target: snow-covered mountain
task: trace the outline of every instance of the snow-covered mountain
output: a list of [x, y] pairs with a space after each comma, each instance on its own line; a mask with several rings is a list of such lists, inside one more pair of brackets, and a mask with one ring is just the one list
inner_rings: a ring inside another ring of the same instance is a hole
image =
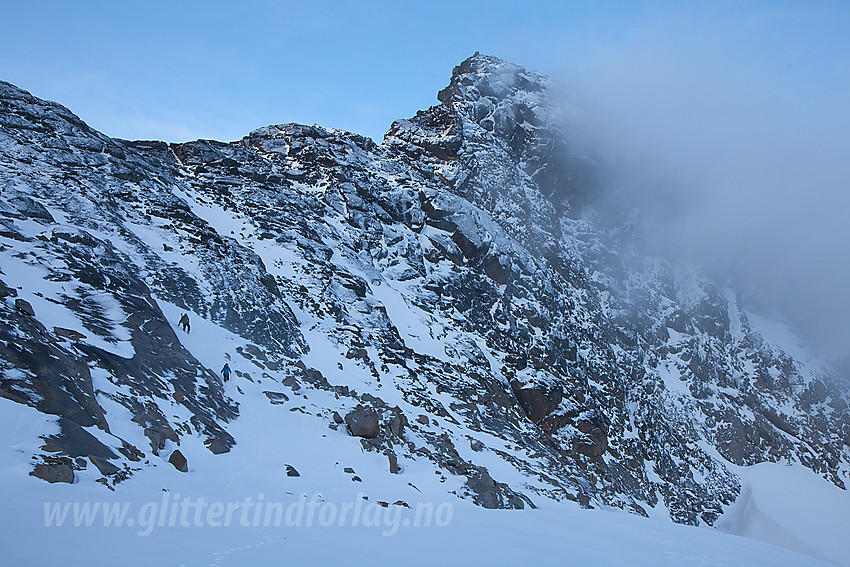
[[[292, 124], [264, 127], [233, 143], [202, 140], [181, 144], [116, 140], [94, 131], [68, 110], [0, 81], [0, 393], [5, 413], [32, 422], [2, 466], [23, 478], [20, 485], [73, 482], [66, 490], [129, 491], [186, 476], [215, 479], [218, 467], [249, 466], [264, 436], [291, 450], [278, 465], [322, 480], [321, 486], [363, 482], [373, 500], [403, 504], [424, 492], [489, 508], [531, 508], [572, 501], [585, 508], [617, 508], [692, 525], [715, 526], [723, 514], [753, 496], [740, 479], [743, 468], [766, 462], [803, 466], [841, 490], [850, 479], [850, 397], [844, 381], [805, 349], [785, 325], [749, 312], [733, 290], [658, 258], [642, 258], [629, 244], [638, 210], [622, 210], [598, 180], [603, 160], [582, 144], [580, 120], [546, 76], [478, 53], [456, 67], [436, 106], [394, 123], [381, 144], [350, 132]], [[372, 479], [353, 472], [332, 476], [323, 467], [344, 467], [342, 455], [365, 454]], [[177, 327], [183, 312], [190, 314], [191, 332]], [[225, 383], [219, 370], [226, 361], [234, 371]]]

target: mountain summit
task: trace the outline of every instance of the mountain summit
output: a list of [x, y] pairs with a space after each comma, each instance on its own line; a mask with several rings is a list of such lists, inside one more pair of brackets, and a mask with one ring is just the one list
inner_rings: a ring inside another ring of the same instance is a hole
[[[668, 516], [680, 524], [713, 525], [742, 492], [735, 468], [768, 461], [801, 464], [842, 489], [850, 478], [850, 413], [846, 385], [800, 346], [784, 326], [746, 311], [734, 290], [655, 258], [625, 258], [627, 232], [595, 222], [599, 162], [581, 147], [575, 113], [545, 75], [478, 53], [456, 67], [436, 106], [393, 123], [382, 144], [339, 130], [293, 124], [267, 126], [234, 143], [201, 140], [180, 144], [116, 140], [94, 131], [68, 110], [0, 82], [0, 396], [39, 411], [38, 444], [15, 457], [35, 476], [49, 482], [99, 483], [120, 492], [129, 479], [211, 474], [217, 459], [249, 459], [237, 450], [249, 435], [275, 438], [315, 430], [315, 454], [354, 447], [384, 464], [371, 496], [388, 502], [425, 487], [490, 508], [525, 508], [552, 500]], [[217, 370], [227, 361], [234, 373], [226, 383]], [[190, 332], [177, 327], [182, 313], [189, 314]]]

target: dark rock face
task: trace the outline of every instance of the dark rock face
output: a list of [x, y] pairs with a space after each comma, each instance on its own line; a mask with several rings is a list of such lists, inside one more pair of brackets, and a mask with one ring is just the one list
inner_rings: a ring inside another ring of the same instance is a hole
[[229, 452], [233, 444], [224, 439], [214, 437], [210, 437], [205, 440], [205, 444], [210, 451], [214, 454], [220, 454]]
[[10, 288], [0, 281], [0, 298], [13, 297], [17, 296], [17, 290]]
[[60, 428], [59, 435], [43, 437], [49, 444], [57, 448], [70, 457], [86, 457], [104, 459], [114, 459], [119, 456], [109, 448], [105, 446], [96, 438], [73, 420], [61, 417], [58, 421]]
[[532, 422], [539, 423], [544, 418], [558, 408], [563, 398], [563, 394], [561, 390], [558, 386], [548, 388], [544, 386], [532, 387], [522, 387], [517, 384], [514, 388], [514, 392], [520, 405], [525, 411]]
[[86, 335], [78, 331], [73, 330], [54, 326], [53, 330], [55, 335], [61, 339], [67, 339], [76, 342], [78, 342], [86, 338]]
[[[239, 411], [217, 376], [186, 349], [165, 314], [186, 310], [246, 340], [235, 350], [252, 372], [236, 372], [240, 380], [274, 381], [262, 395], [284, 412], [318, 390], [332, 393], [336, 404], [315, 414], [334, 430], [344, 423], [357, 444], [387, 458], [389, 473], [404, 474], [410, 463], [425, 460], [442, 474], [463, 477], [458, 494], [486, 507], [520, 508], [537, 498], [570, 499], [584, 506], [614, 506], [641, 514], [662, 504], [676, 522], [711, 525], [741, 489], [727, 463], [799, 462], [841, 487], [850, 479], [850, 406], [846, 386], [837, 376], [794, 359], [760, 335], [734, 291], [658, 259], [638, 258], [628, 244], [639, 235], [628, 220], [641, 212], [623, 209], [598, 183], [600, 166], [547, 77], [492, 57], [475, 55], [456, 67], [436, 106], [394, 123], [380, 145], [353, 133], [288, 123], [258, 129], [234, 144], [203, 140], [181, 144], [115, 141], [92, 130], [67, 110], [0, 82], [0, 395], [59, 417], [60, 434], [44, 437], [59, 461], [42, 460], [43, 466], [75, 466], [71, 458], [90, 458], [95, 466], [140, 464], [186, 435], [199, 435], [212, 453], [227, 452], [237, 441], [226, 430]], [[339, 373], [313, 369], [294, 359], [308, 349], [290, 305], [339, 352]], [[107, 402], [125, 406], [150, 445], [137, 448], [111, 433]], [[476, 462], [486, 457], [502, 459], [526, 480], [509, 487]], [[44, 270], [41, 296], [5, 266], [13, 265]], [[81, 325], [56, 324], [47, 315], [58, 308]], [[177, 403], [192, 416], [182, 421], [159, 407]], [[212, 209], [232, 215], [238, 229], [218, 224]], [[515, 448], [509, 451], [476, 440], [492, 436]], [[618, 220], [605, 224], [597, 213], [603, 207]], [[347, 373], [352, 367], [365, 378], [354, 384]], [[100, 428], [97, 439], [83, 428]]]

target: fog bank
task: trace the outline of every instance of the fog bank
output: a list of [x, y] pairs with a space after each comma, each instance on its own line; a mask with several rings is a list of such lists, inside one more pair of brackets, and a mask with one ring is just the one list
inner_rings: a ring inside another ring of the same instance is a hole
[[701, 264], [717, 277], [731, 280], [793, 322], [807, 339], [847, 375], [850, 368], [850, 224], [847, 220], [850, 197], [850, 77], [846, 64], [850, 56], [823, 39], [837, 22], [828, 21], [827, 15], [775, 12], [747, 21], [705, 13], [651, 18], [619, 45], [602, 45], [565, 65], [579, 97], [591, 110], [591, 125], [609, 160], [607, 182], [627, 200], [639, 204], [648, 221], [647, 251]]

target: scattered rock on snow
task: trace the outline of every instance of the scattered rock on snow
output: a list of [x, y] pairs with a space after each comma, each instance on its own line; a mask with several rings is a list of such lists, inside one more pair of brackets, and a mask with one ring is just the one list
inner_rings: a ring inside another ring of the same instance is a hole
[[187, 461], [185, 457], [179, 450], [174, 450], [170, 456], [169, 461], [178, 471], [183, 472], [188, 472], [188, 466]]

